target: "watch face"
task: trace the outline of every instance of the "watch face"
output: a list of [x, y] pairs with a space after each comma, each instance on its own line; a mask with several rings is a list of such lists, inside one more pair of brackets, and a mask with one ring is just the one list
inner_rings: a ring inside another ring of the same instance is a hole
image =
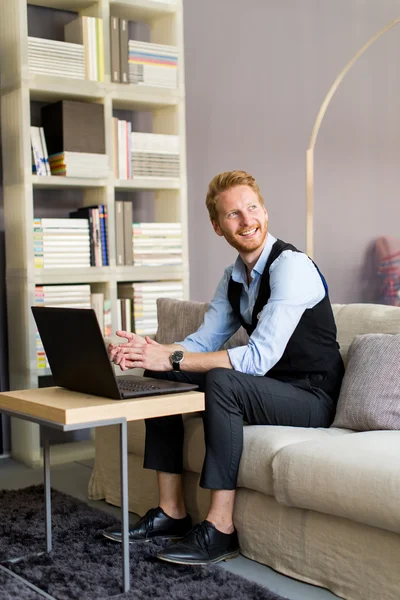
[[177, 350], [178, 351], [174, 351], [172, 355], [172, 360], [175, 362], [179, 362], [183, 360], [183, 355], [184, 357], [183, 351]]

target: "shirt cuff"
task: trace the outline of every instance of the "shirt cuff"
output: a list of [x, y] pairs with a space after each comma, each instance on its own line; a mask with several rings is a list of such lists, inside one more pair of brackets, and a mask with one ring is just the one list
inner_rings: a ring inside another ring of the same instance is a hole
[[182, 341], [174, 342], [174, 344], [177, 344], [183, 347], [189, 352], [200, 352], [200, 351], [196, 343], [189, 340], [185, 340], [187, 341]]

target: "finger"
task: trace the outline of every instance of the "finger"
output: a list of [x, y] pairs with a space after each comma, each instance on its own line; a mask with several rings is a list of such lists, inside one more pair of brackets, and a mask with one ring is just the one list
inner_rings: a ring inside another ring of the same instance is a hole
[[122, 337], [130, 341], [131, 340], [133, 339], [134, 335], [133, 333], [125, 331], [126, 330], [118, 330], [117, 329], [116, 334], [118, 337]]
[[144, 364], [142, 360], [136, 360], [124, 359], [124, 365], [127, 366], [125, 367], [130, 369], [135, 368], [145, 368]]
[[148, 336], [146, 336], [145, 339], [148, 344], [157, 345], [159, 345], [156, 341]]

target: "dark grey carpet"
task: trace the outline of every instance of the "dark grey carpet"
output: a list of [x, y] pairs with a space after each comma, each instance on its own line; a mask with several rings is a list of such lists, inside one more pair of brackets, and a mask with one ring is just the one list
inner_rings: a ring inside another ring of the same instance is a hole
[[31, 590], [23, 583], [18, 581], [13, 577], [0, 570], [0, 598], [3, 600], [43, 600], [43, 596]]
[[[122, 571], [121, 545], [105, 540], [98, 531], [116, 522], [114, 518], [62, 493], [52, 490], [52, 514], [53, 554], [27, 558], [17, 563], [7, 563], [7, 567], [39, 588], [58, 599], [95, 600], [120, 594]], [[216, 566], [206, 567], [197, 567], [174, 565], [158, 561], [154, 556], [162, 545], [153, 542], [130, 545], [130, 558], [132, 589], [127, 593], [118, 597], [122, 600], [166, 599], [171, 600], [283, 600], [281, 597], [260, 586]], [[12, 557], [19, 557], [31, 552], [42, 552], [45, 548], [43, 486], [32, 486], [22, 490], [0, 491], [0, 562]], [[38, 600], [29, 589], [14, 595], [11, 588], [3, 594], [4, 587], [0, 584], [0, 599]], [[16, 586], [15, 582], [7, 582], [9, 586]]]

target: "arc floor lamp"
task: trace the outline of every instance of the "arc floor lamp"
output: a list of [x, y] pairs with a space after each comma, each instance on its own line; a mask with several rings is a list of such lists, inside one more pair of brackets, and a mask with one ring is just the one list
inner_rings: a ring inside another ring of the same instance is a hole
[[306, 251], [309, 257], [313, 258], [314, 248], [314, 216], [313, 212], [314, 208], [314, 150], [319, 130], [325, 114], [330, 103], [341, 82], [352, 67], [362, 54], [383, 35], [392, 28], [400, 23], [400, 17], [392, 21], [372, 37], [354, 56], [347, 64], [337, 77], [328, 92], [320, 108], [315, 122], [312, 131], [306, 155]]

